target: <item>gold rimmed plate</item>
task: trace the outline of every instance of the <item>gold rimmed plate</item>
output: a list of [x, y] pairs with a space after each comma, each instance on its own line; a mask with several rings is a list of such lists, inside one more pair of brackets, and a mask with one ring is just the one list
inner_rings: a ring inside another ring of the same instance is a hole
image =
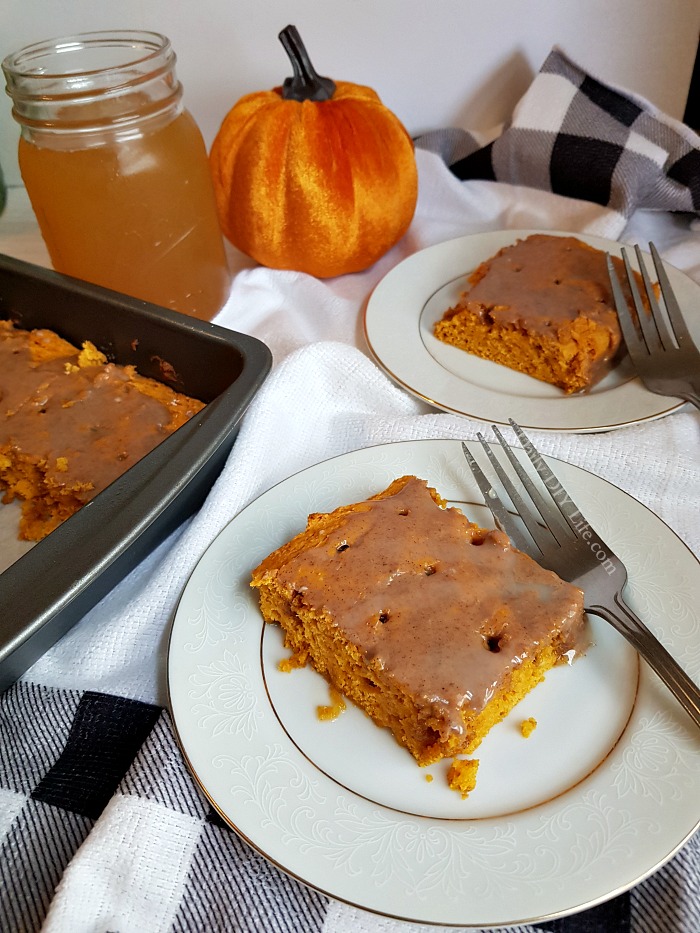
[[[440, 409], [492, 423], [507, 424], [509, 416], [527, 428], [583, 433], [610, 430], [657, 419], [684, 405], [683, 401], [651, 394], [637, 378], [626, 356], [591, 392], [566, 395], [560, 389], [445, 344], [433, 337], [433, 326], [467, 286], [467, 277], [479, 264], [518, 240], [543, 230], [506, 230], [463, 236], [421, 250], [401, 262], [380, 281], [369, 298], [364, 314], [364, 330], [367, 344], [377, 364], [405, 390]], [[700, 304], [700, 286], [677, 269], [665, 265], [682, 309]], [[619, 256], [622, 244], [599, 237], [546, 230], [552, 236], [574, 236], [600, 250]], [[696, 343], [700, 344], [700, 323], [688, 320]]]
[[[477, 927], [521, 924], [580, 911], [631, 887], [665, 862], [696, 829], [700, 813], [700, 739], [680, 708], [619, 635], [602, 621], [591, 619], [594, 646], [573, 665], [556, 669], [481, 743], [478, 785], [466, 801], [445, 785], [446, 762], [423, 769], [382, 730], [351, 705], [335, 721], [319, 721], [315, 708], [330, 703], [327, 683], [308, 668], [282, 673], [277, 664], [286, 654], [278, 627], [263, 625], [249, 575], [260, 560], [303, 528], [308, 514], [367, 497], [407, 472], [424, 478], [476, 522], [491, 524], [456, 441], [424, 440], [362, 449], [319, 464], [279, 483], [248, 506], [214, 539], [186, 585], [173, 620], [168, 656], [168, 687], [174, 724], [183, 753], [200, 787], [229, 825], [275, 865], [309, 885], [337, 899], [378, 914], [423, 923]], [[598, 530], [628, 565], [631, 604], [692, 675], [700, 673], [700, 589], [697, 559], [662, 521], [633, 498], [585, 471], [557, 460], [556, 471]], [[539, 723], [527, 741], [518, 727], [530, 715]]]

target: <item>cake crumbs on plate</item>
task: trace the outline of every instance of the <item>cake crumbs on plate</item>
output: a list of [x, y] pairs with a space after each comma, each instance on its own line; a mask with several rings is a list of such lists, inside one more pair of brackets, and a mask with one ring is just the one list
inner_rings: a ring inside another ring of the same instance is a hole
[[476, 777], [479, 765], [479, 759], [461, 759], [457, 758], [452, 761], [447, 773], [447, 781], [450, 789], [457, 791], [461, 794], [462, 799], [466, 799], [471, 791], [473, 791], [476, 785]]
[[330, 696], [330, 705], [319, 705], [316, 709], [317, 717], [320, 721], [331, 721], [336, 719], [345, 711], [346, 707], [345, 699], [341, 693], [331, 686], [329, 690]]
[[521, 722], [520, 727], [520, 732], [524, 738], [528, 738], [537, 727], [537, 721], [534, 717], [529, 717]]
[[308, 657], [308, 650], [302, 649], [279, 661], [278, 666], [278, 670], [283, 673], [288, 673], [296, 669], [303, 668], [306, 664]]

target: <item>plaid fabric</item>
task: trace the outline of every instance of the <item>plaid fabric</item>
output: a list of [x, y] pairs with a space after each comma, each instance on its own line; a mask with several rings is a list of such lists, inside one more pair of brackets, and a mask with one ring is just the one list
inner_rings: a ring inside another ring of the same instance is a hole
[[556, 49], [551, 52], [534, 81], [517, 106], [510, 123], [496, 139], [483, 146], [475, 134], [457, 129], [428, 133], [415, 140], [418, 146], [438, 153], [460, 180], [484, 179], [549, 191], [563, 196], [595, 202], [628, 219], [637, 208], [700, 213], [700, 138], [688, 127], [664, 115], [645, 100], [596, 80]]
[[[7, 690], [0, 705], [0, 929], [5, 933], [38, 930], [150, 932], [163, 931], [231, 931], [289, 933], [321, 930], [328, 900], [287, 877], [255, 853], [226, 826], [195, 787], [175, 743], [167, 712], [156, 706], [94, 692], [60, 691], [24, 683]], [[85, 873], [91, 877], [89, 902], [81, 895]], [[81, 845], [80, 857], [71, 861]]]
[[[208, 931], [256, 933], [340, 933], [360, 926], [348, 907], [335, 904], [280, 872], [245, 844], [221, 820], [195, 786], [176, 746], [167, 712], [154, 705], [100, 693], [51, 689], [21, 682], [6, 692], [0, 704], [0, 929], [6, 933], [78, 931], [133, 933]], [[657, 874], [633, 890], [582, 914], [516, 930], [528, 933], [685, 933], [700, 930], [700, 840], [694, 839]], [[385, 930], [407, 931], [412, 927], [386, 920]]]

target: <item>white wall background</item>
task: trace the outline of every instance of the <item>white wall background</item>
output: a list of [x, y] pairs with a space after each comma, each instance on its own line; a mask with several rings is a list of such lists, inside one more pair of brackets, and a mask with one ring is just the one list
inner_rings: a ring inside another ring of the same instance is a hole
[[[209, 145], [224, 115], [242, 94], [279, 85], [291, 71], [277, 33], [290, 22], [297, 26], [319, 73], [372, 86], [412, 133], [446, 125], [486, 129], [505, 120], [555, 43], [592, 73], [639, 93], [677, 119], [683, 115], [700, 29], [700, 0], [49, 0], [0, 0], [0, 57], [40, 39], [95, 29], [144, 28], [168, 34], [178, 55], [178, 74], [185, 87], [185, 99]], [[0, 162], [8, 184], [21, 184], [15, 154], [19, 129], [10, 116], [10, 99], [0, 94]]]

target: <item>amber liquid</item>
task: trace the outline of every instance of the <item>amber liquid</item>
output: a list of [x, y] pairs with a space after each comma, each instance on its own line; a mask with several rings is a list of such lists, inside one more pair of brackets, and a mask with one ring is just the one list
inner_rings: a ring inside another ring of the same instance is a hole
[[210, 320], [223, 305], [229, 295], [230, 275], [218, 221], [204, 143], [194, 120], [185, 110], [170, 123], [127, 140], [106, 139], [106, 144], [83, 149], [40, 146], [21, 138], [19, 146], [19, 159], [22, 176], [55, 270], [59, 271], [204, 320]]

